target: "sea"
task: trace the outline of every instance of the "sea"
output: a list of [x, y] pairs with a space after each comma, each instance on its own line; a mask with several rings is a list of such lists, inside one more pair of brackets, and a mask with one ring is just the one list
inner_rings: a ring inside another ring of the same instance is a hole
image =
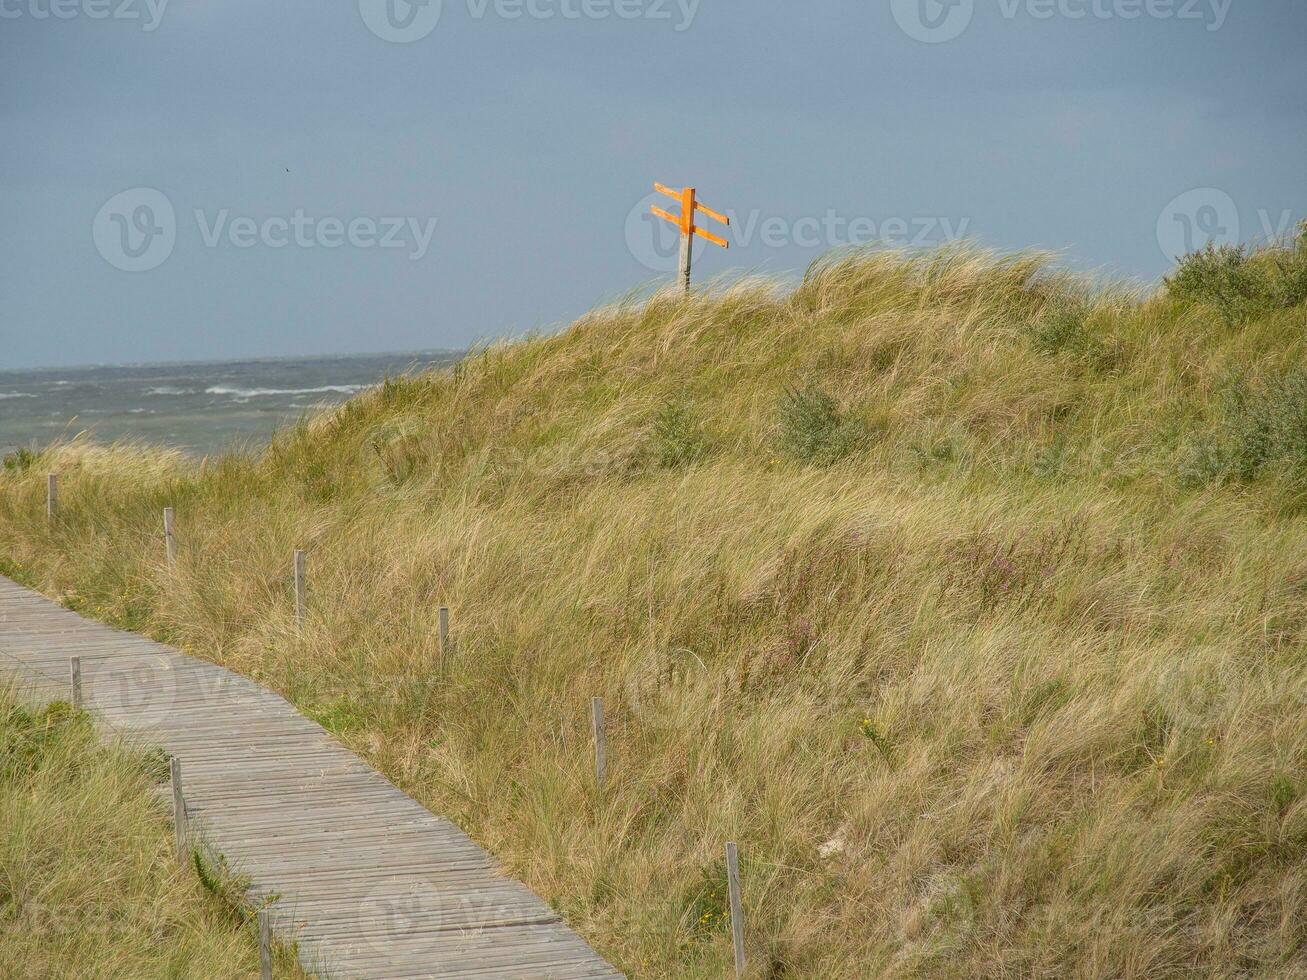
[[19, 447], [38, 449], [55, 440], [85, 433], [98, 442], [129, 440], [179, 448], [196, 455], [213, 455], [229, 449], [253, 449], [266, 443], [276, 429], [320, 408], [336, 404], [390, 376], [454, 363], [463, 355], [459, 351], [437, 350], [419, 352], [208, 362], [148, 364], [19, 370], [0, 370], [0, 452], [8, 453]]

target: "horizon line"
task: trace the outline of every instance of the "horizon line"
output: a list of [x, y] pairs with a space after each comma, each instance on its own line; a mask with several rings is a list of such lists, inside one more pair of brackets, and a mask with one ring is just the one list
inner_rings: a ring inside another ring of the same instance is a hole
[[0, 367], [0, 376], [31, 372], [79, 371], [114, 368], [195, 367], [210, 365], [242, 363], [266, 363], [300, 361], [319, 361], [371, 357], [423, 356], [435, 354], [465, 354], [470, 347], [437, 347], [409, 350], [365, 351], [338, 353], [297, 355], [293, 354], [277, 355], [147, 361], [107, 362], [96, 362], [67, 365], [39, 365], [23, 367]]

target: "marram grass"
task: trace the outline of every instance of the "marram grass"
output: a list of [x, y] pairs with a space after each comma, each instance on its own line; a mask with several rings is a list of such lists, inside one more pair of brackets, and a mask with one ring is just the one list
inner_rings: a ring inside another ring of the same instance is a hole
[[[150, 448], [62, 443], [0, 476], [1, 567], [75, 608], [223, 663], [281, 691], [425, 804], [461, 823], [621, 969], [637, 977], [723, 977], [730, 970], [722, 843], [739, 841], [753, 977], [1307, 975], [1307, 437], [1293, 379], [1307, 349], [1307, 312], [1291, 286], [1307, 250], [1293, 242], [1236, 259], [1208, 256], [1197, 273], [1150, 295], [1052, 273], [1040, 255], [995, 256], [959, 248], [920, 257], [867, 252], [827, 259], [791, 291], [750, 280], [682, 297], [668, 293], [598, 311], [560, 333], [482, 349], [452, 370], [396, 379], [279, 434], [267, 452], [194, 461]], [[594, 789], [589, 697], [606, 699], [610, 783]], [[308, 548], [309, 612], [297, 630], [291, 594], [291, 554]], [[164, 568], [160, 511], [177, 508], [179, 566]], [[439, 605], [451, 607], [455, 647], [441, 668], [435, 629]], [[62, 511], [52, 526], [43, 517], [46, 472], [60, 472]], [[1222, 263], [1238, 273], [1237, 308], [1226, 302]]]

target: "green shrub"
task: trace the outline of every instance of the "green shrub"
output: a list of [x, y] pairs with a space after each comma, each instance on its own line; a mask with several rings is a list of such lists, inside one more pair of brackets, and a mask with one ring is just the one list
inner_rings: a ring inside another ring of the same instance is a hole
[[1191, 444], [1188, 456], [1183, 465], [1185, 475], [1190, 482], [1230, 479], [1249, 482], [1269, 470], [1278, 470], [1296, 482], [1307, 480], [1307, 369], [1299, 369], [1289, 374], [1267, 381], [1255, 390], [1242, 381], [1231, 386], [1224, 395], [1220, 417], [1213, 432]]
[[863, 435], [860, 426], [842, 412], [834, 398], [814, 383], [803, 389], [788, 389], [780, 405], [780, 445], [785, 453], [800, 462], [827, 465], [837, 462], [858, 447]]
[[1307, 299], [1307, 223], [1303, 224], [1297, 237], [1292, 243], [1266, 248], [1250, 254], [1244, 245], [1207, 246], [1182, 258], [1174, 274], [1165, 280], [1169, 294], [1179, 299], [1209, 305], [1217, 309], [1227, 323], [1240, 323], [1258, 313], [1295, 306]]
[[1086, 324], [1089, 310], [1083, 303], [1068, 299], [1058, 299], [1047, 304], [1039, 318], [1029, 325], [1026, 332], [1031, 345], [1036, 351], [1050, 356], [1065, 353], [1077, 355], [1092, 354], [1096, 346]]
[[1234, 323], [1244, 320], [1258, 309], [1259, 283], [1243, 245], [1215, 247], [1210, 241], [1204, 249], [1187, 255], [1180, 259], [1176, 272], [1165, 280], [1169, 293], [1177, 298], [1214, 306], [1227, 322]]
[[652, 436], [654, 452], [659, 467], [670, 468], [695, 462], [706, 454], [707, 442], [702, 427], [689, 407], [680, 403], [669, 403], [660, 410], [654, 421]]
[[1266, 261], [1273, 271], [1270, 277], [1269, 296], [1273, 308], [1286, 308], [1298, 305], [1307, 300], [1307, 220], [1300, 227], [1299, 234], [1290, 247], [1272, 250], [1266, 253]]

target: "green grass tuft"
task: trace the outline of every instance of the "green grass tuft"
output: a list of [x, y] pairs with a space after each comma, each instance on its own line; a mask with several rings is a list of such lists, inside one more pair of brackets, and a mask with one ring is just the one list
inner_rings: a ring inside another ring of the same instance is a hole
[[691, 407], [681, 402], [668, 402], [655, 417], [652, 430], [655, 456], [659, 467], [670, 468], [691, 464], [706, 456], [708, 444], [702, 424], [696, 417]]
[[787, 389], [779, 406], [780, 446], [784, 452], [797, 461], [817, 465], [830, 465], [840, 461], [858, 448], [863, 436], [857, 421], [848, 417], [831, 395], [814, 383], [802, 389]]

